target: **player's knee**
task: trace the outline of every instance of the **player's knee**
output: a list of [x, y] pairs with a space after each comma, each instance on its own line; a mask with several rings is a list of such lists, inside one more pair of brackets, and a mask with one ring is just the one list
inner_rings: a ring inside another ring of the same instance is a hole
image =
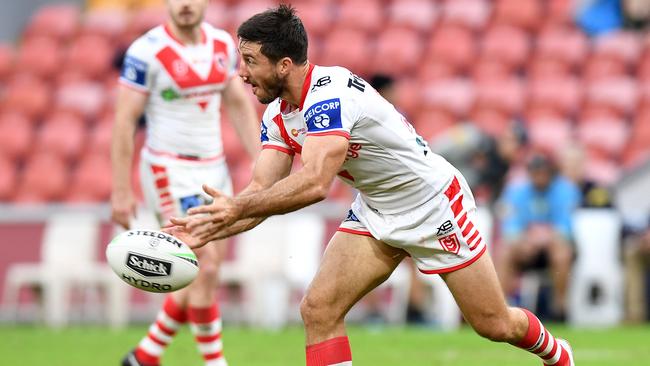
[[319, 326], [324, 326], [334, 318], [323, 301], [319, 301], [316, 297], [311, 295], [308, 293], [302, 300], [300, 304], [300, 310], [301, 316], [306, 327]]
[[212, 263], [207, 261], [200, 264], [198, 278], [200, 281], [209, 282], [217, 281], [218, 276], [219, 272], [219, 267], [216, 263]]
[[471, 323], [472, 326], [476, 333], [485, 338], [497, 342], [509, 341], [512, 337], [512, 330], [508, 321], [505, 317], [501, 317], [493, 314], [491, 315], [487, 315]]

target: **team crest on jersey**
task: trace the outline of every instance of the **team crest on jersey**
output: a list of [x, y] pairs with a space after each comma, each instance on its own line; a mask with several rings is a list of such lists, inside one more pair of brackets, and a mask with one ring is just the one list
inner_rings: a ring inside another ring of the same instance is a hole
[[187, 75], [189, 71], [189, 67], [187, 63], [181, 59], [177, 59], [172, 62], [172, 71], [176, 77], [183, 77]]
[[305, 112], [304, 116], [308, 126], [308, 131], [313, 132], [342, 128], [341, 113], [341, 105], [339, 97], [319, 102], [313, 105]]
[[223, 52], [219, 52], [214, 54], [214, 63], [218, 70], [225, 73], [227, 69], [227, 61], [226, 56]]
[[445, 251], [455, 253], [453, 254], [458, 254], [458, 253], [460, 249], [460, 243], [455, 233], [439, 238], [438, 240], [442, 247]]

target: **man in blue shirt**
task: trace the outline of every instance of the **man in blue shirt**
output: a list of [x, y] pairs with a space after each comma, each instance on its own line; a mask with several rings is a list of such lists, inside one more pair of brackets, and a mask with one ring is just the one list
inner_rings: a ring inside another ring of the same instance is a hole
[[546, 263], [549, 267], [553, 288], [553, 296], [552, 307], [553, 315], [560, 319], [564, 318], [568, 280], [573, 254], [571, 224], [572, 213], [580, 202], [580, 191], [576, 185], [564, 177], [556, 173], [555, 167], [549, 158], [540, 154], [532, 156], [527, 165], [528, 180], [509, 184], [504, 191], [501, 201], [503, 205], [501, 233], [504, 245], [501, 249], [500, 276], [506, 295], [513, 295], [517, 290], [517, 281], [520, 273], [526, 268]]

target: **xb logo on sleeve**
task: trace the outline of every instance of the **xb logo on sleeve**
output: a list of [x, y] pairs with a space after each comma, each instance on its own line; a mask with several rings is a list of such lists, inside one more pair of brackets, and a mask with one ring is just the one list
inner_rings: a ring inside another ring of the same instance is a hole
[[449, 220], [447, 220], [441, 225], [437, 228], [437, 232], [436, 235], [438, 236], [445, 235], [452, 231], [453, 229], [453, 225], [451, 221]]

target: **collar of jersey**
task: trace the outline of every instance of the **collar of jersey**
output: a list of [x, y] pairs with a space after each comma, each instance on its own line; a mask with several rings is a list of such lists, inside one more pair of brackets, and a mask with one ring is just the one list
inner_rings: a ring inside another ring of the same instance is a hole
[[[314, 68], [314, 64], [309, 63], [309, 67], [302, 88], [300, 103], [298, 110], [302, 110], [304, 105], [305, 100], [311, 84], [312, 72]], [[288, 102], [282, 99], [281, 100], [280, 109], [282, 113], [286, 109]], [[296, 111], [294, 110], [286, 114], [288, 115]]]
[[[173, 40], [181, 46], [185, 47], [187, 45], [175, 36], [170, 28], [168, 23], [164, 23], [164, 29], [167, 35]], [[207, 40], [206, 34], [202, 24], [200, 25], [201, 35], [201, 40], [200, 44], [205, 44]]]

